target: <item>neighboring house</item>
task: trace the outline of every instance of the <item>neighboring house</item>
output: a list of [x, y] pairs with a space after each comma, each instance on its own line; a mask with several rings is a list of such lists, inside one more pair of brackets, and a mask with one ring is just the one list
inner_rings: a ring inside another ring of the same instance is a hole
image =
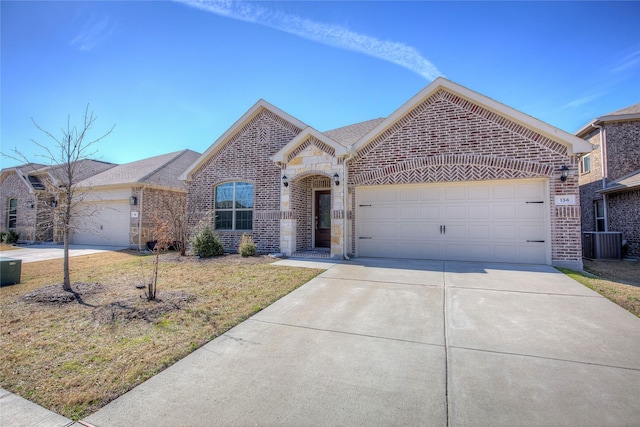
[[186, 201], [186, 185], [176, 178], [201, 154], [190, 150], [183, 150], [117, 166], [80, 182], [77, 187], [82, 200], [73, 206], [73, 229], [71, 235], [71, 243], [78, 244], [125, 246], [144, 248], [147, 242], [154, 240], [153, 232], [154, 220], [162, 220], [171, 216], [183, 218]]
[[581, 128], [576, 135], [594, 145], [594, 150], [580, 156], [579, 184], [582, 209], [582, 231], [613, 231], [622, 232], [622, 238], [628, 242], [627, 255], [640, 257], [640, 103], [639, 103], [595, 119]]
[[348, 126], [322, 133], [261, 99], [256, 103], [180, 176], [188, 185], [187, 207], [191, 226], [209, 216], [227, 251], [235, 251], [242, 233], [250, 233], [261, 252], [279, 252], [288, 255], [311, 250], [335, 257], [355, 256], [551, 264], [582, 268], [577, 154], [588, 152], [593, 148], [583, 140], [443, 78], [438, 78], [388, 117]]
[[[32, 243], [60, 241], [62, 230], [55, 215], [55, 211], [61, 191], [59, 187], [62, 170], [61, 166], [47, 166], [40, 164], [31, 163], [3, 169], [0, 173], [0, 202], [4, 208], [4, 212], [1, 231], [13, 230], [19, 234], [19, 241]], [[74, 166], [78, 180], [84, 179], [114, 167], [114, 164], [89, 159], [78, 161]]]

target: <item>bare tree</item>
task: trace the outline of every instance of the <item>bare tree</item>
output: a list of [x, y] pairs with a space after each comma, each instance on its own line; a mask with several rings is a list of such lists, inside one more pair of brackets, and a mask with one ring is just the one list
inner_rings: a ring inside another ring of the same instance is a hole
[[[51, 140], [49, 145], [31, 139], [42, 151], [37, 157], [43, 158], [50, 164], [49, 175], [52, 179], [47, 186], [47, 190], [54, 193], [59, 204], [56, 213], [62, 227], [64, 249], [64, 275], [63, 288], [67, 291], [72, 291], [69, 270], [69, 248], [70, 232], [75, 213], [72, 209], [75, 204], [81, 200], [83, 193], [77, 188], [77, 184], [86, 177], [86, 160], [93, 158], [97, 152], [94, 145], [109, 135], [114, 129], [115, 125], [100, 137], [92, 139], [88, 136], [97, 119], [87, 105], [83, 119], [82, 126], [78, 127], [71, 124], [71, 118], [69, 114], [66, 126], [60, 129], [60, 136], [56, 137], [53, 133], [43, 129], [32, 117], [33, 125]], [[29, 163], [25, 155], [16, 149], [14, 149], [15, 156], [5, 156]]]

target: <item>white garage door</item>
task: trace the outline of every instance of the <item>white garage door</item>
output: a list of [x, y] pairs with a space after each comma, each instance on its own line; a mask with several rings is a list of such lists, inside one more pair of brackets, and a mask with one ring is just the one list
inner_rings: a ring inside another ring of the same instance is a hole
[[485, 261], [544, 264], [549, 262], [548, 257], [547, 217], [548, 203], [545, 180], [486, 181], [488, 182], [378, 186], [356, 188], [356, 236], [357, 252], [359, 256], [448, 260]]
[[130, 208], [129, 203], [125, 201], [121, 202], [112, 202], [81, 203], [73, 210], [76, 214], [74, 218], [74, 229], [71, 235], [71, 243], [76, 244], [98, 245], [121, 246], [129, 246]]

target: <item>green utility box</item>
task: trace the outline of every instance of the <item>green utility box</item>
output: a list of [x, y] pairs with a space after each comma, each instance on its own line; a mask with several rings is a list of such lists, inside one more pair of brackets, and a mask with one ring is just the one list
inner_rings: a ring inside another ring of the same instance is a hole
[[0, 286], [10, 285], [20, 283], [21, 277], [21, 259], [16, 259], [4, 257], [0, 257]]

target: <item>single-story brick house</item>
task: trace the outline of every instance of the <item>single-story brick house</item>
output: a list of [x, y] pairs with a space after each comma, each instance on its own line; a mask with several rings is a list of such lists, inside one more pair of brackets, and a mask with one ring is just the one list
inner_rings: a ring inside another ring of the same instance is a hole
[[627, 243], [627, 255], [640, 257], [640, 103], [639, 103], [594, 119], [579, 130], [576, 135], [593, 144], [594, 149], [580, 156], [579, 172], [580, 197], [582, 208], [582, 229], [585, 233], [589, 231], [606, 232], [622, 232], [622, 237]]
[[[48, 242], [54, 242], [62, 231], [58, 219], [55, 214], [58, 202], [58, 191], [56, 187], [63, 169], [58, 166], [50, 166], [34, 163], [29, 163], [14, 167], [5, 168], [0, 171], [0, 202], [4, 208], [2, 224], [0, 230], [5, 232], [12, 230], [19, 234], [19, 242], [25, 243]], [[84, 179], [107, 170], [116, 166], [115, 164], [89, 159], [85, 159], [75, 163], [75, 170], [78, 180]]]
[[186, 204], [186, 186], [177, 178], [185, 169], [199, 157], [200, 153], [189, 150], [182, 150], [117, 166], [79, 182], [76, 190], [82, 193], [82, 199], [72, 207], [74, 214], [70, 241], [74, 244], [125, 246], [141, 249], [145, 248], [148, 241], [154, 240], [152, 228], [154, 214], [161, 220], [166, 217], [184, 217], [184, 208]]
[[252, 235], [260, 252], [280, 252], [288, 256], [303, 251], [325, 251], [332, 257], [357, 256], [527, 263], [581, 266], [580, 213], [576, 154], [592, 151], [589, 143], [446, 79], [439, 77], [389, 116], [322, 133], [263, 100], [258, 101], [180, 176], [188, 185], [187, 206], [191, 226], [209, 216], [226, 249], [234, 251], [243, 232]]

